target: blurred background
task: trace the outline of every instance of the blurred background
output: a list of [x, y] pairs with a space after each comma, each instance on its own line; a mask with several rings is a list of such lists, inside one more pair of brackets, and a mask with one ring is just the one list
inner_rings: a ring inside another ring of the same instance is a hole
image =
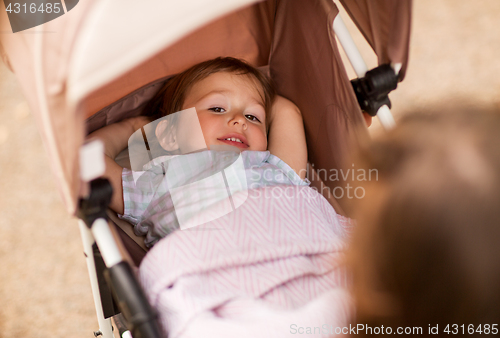
[[[50, 170], [48, 160], [35, 124], [15, 77], [4, 65], [0, 63], [0, 302], [0, 337], [91, 337], [98, 328], [77, 221], [66, 213]], [[500, 54], [500, 0], [414, 0], [409, 66], [406, 78], [390, 96], [396, 120], [410, 111], [448, 102], [465, 100], [480, 105], [500, 107], [500, 63], [496, 60]], [[361, 43], [360, 36], [354, 35], [370, 68], [374, 67], [376, 61], [366, 44]], [[376, 120], [370, 129], [373, 135], [382, 131]], [[0, 32], [0, 36], [11, 32]]]

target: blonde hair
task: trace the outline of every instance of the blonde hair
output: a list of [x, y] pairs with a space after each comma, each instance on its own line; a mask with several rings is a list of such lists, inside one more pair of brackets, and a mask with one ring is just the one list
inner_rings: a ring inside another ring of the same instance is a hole
[[429, 326], [439, 325], [440, 330], [453, 323], [481, 324], [493, 322], [500, 317], [500, 217], [500, 112], [481, 111], [476, 108], [447, 109], [451, 113], [441, 112], [408, 115], [397, 128], [361, 151], [364, 168], [377, 168], [380, 180], [367, 191], [364, 207], [359, 211], [359, 224], [353, 235], [349, 258], [352, 269], [356, 310], [355, 322], [371, 326], [421, 326], [426, 334]]

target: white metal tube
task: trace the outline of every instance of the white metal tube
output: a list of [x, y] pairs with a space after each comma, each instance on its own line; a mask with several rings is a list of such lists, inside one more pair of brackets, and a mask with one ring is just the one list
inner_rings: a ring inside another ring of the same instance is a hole
[[377, 117], [378, 117], [381, 124], [384, 128], [385, 130], [389, 130], [394, 128], [396, 124], [394, 119], [388, 106], [386, 105], [382, 105], [377, 112]]
[[368, 69], [366, 64], [356, 45], [349, 32], [343, 20], [339, 13], [336, 17], [333, 22], [333, 27], [334, 31], [352, 66], [358, 78], [364, 77]]
[[[364, 60], [349, 32], [339, 13], [333, 21], [333, 29], [353, 68], [359, 78], [364, 77], [368, 69]], [[381, 124], [385, 130], [389, 130], [395, 127], [395, 121], [388, 106], [385, 105], [378, 109], [377, 116]], [[397, 74], [401, 68], [401, 64], [392, 65]]]
[[83, 244], [84, 253], [86, 257], [87, 266], [89, 274], [92, 292], [98, 321], [99, 329], [102, 335], [101, 338], [114, 338], [112, 328], [111, 319], [105, 319], [101, 303], [100, 291], [99, 290], [95, 265], [92, 247], [94, 243], [94, 239], [90, 231], [83, 221], [79, 220], [79, 226]]
[[105, 219], [99, 218], [92, 223], [91, 231], [100, 251], [104, 261], [107, 267], [110, 268], [124, 260], [119, 249], [115, 239], [112, 234], [108, 223]]

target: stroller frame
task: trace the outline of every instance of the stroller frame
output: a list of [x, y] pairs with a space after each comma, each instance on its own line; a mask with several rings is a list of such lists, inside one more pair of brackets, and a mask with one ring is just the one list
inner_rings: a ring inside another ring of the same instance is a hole
[[[121, 337], [161, 337], [154, 311], [149, 304], [127, 260], [122, 256], [107, 222], [106, 210], [111, 196], [109, 192], [109, 182], [104, 179], [97, 179], [92, 181], [91, 195], [87, 200], [81, 201], [80, 205], [91, 204], [79, 209], [81, 219], [79, 223], [91, 284], [99, 326], [99, 330], [94, 332], [95, 337], [109, 338], [114, 337], [114, 329], [110, 316], [120, 313], [116, 310], [124, 312], [126, 321], [131, 324], [130, 331], [120, 332]], [[358, 77], [357, 81], [363, 81], [368, 69], [348, 30], [339, 13], [333, 22], [332, 27], [338, 37], [341, 44]], [[369, 99], [371, 105], [379, 105], [376, 114], [385, 130], [395, 127], [395, 123], [390, 111], [387, 94], [394, 89], [386, 90], [382, 85], [381, 88], [374, 87], [372, 97], [358, 97], [358, 101]], [[396, 64], [391, 67], [394, 80], [397, 84], [397, 74], [402, 65]], [[109, 271], [106, 280], [110, 287], [103, 286], [102, 267]], [[113, 303], [110, 302], [111, 291], [120, 309], [114, 309]], [[95, 160], [99, 160], [100, 154], [95, 154]], [[105, 267], [100, 261], [101, 254]], [[371, 81], [377, 83], [377, 79]], [[381, 67], [376, 67], [373, 71]]]
[[79, 216], [81, 220], [79, 224], [82, 236], [83, 244], [89, 272], [99, 325], [99, 330], [94, 332], [94, 336], [113, 337], [113, 329], [109, 316], [114, 315], [116, 311], [105, 310], [104, 305], [106, 301], [108, 308], [112, 304], [110, 296], [102, 282], [101, 273], [103, 273], [117, 303], [119, 308], [130, 325], [133, 335], [137, 337], [161, 337], [155, 314], [137, 280], [131, 267], [122, 254], [111, 231], [106, 213], [112, 194], [112, 187], [107, 179], [98, 178], [90, 181], [90, 193], [88, 198], [80, 200]]

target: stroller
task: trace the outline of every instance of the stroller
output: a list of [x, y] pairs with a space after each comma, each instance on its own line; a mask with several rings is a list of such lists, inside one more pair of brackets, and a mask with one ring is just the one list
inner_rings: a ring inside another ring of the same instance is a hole
[[[36, 119], [68, 212], [82, 217], [81, 228], [100, 328], [95, 334], [112, 338], [110, 317], [121, 310], [129, 324], [134, 337], [160, 337], [155, 316], [136, 280], [133, 272], [108, 226], [106, 212], [110, 192], [105, 180], [95, 179], [99, 172], [98, 163], [88, 146], [81, 150], [85, 135], [101, 127], [141, 113], [148, 102], [169, 76], [180, 72], [192, 65], [219, 56], [232, 56], [243, 59], [257, 67], [267, 67], [279, 94], [293, 101], [302, 111], [308, 146], [309, 166], [308, 178], [319, 191], [332, 191], [340, 183], [333, 181], [322, 181], [316, 172], [322, 169], [339, 169], [347, 167], [346, 158], [357, 142], [368, 137], [360, 107], [374, 116], [380, 109], [382, 114], [390, 104], [387, 95], [404, 78], [408, 55], [411, 1], [391, 1], [341, 0], [342, 4], [377, 54], [379, 66], [368, 73], [346, 35], [335, 4], [329, 0], [270, 0], [262, 2], [252, 0], [168, 2], [151, 0], [132, 5], [112, 0], [106, 1], [87, 0], [79, 3], [64, 15], [33, 30], [40, 32], [53, 30], [57, 34], [14, 34], [5, 36], [2, 42], [4, 60], [17, 75], [25, 95]], [[359, 77], [351, 83], [346, 74], [335, 40], [337, 34]], [[338, 213], [344, 214], [342, 203], [329, 194], [327, 198]], [[115, 301], [111, 296], [107, 282], [100, 271], [106, 270]], [[390, 126], [392, 121], [383, 114], [383, 123]]]

